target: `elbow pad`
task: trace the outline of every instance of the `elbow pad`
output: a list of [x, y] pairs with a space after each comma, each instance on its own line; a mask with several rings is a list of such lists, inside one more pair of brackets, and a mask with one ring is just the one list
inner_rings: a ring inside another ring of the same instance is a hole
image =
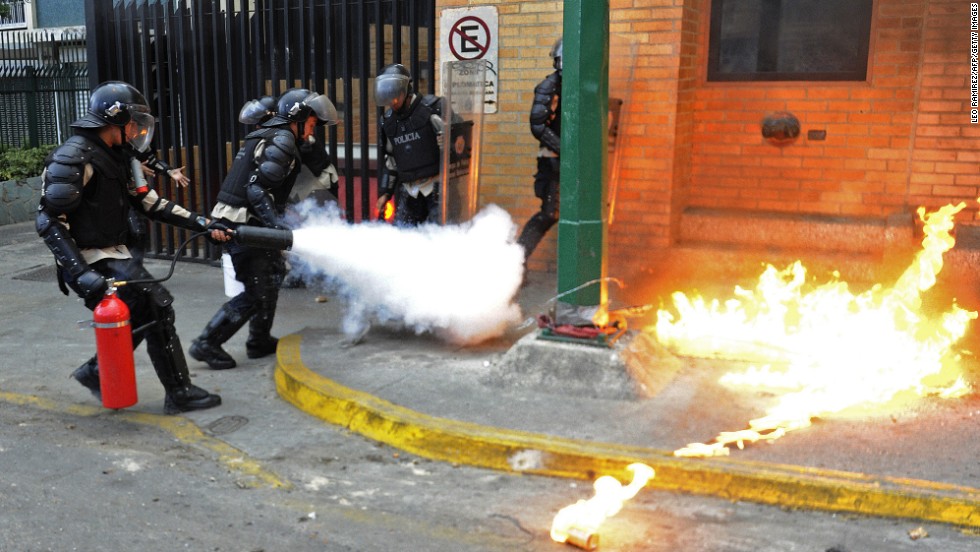
[[246, 187], [246, 196], [253, 209], [252, 210], [262, 221], [266, 226], [274, 228], [284, 228], [281, 223], [279, 214], [275, 207], [272, 197], [260, 186], [255, 183], [253, 178]]
[[63, 267], [73, 276], [77, 276], [89, 270], [89, 266], [83, 259], [78, 247], [69, 235], [63, 231], [63, 226], [44, 209], [38, 212], [35, 223], [38, 235], [42, 238], [49, 249], [54, 255], [59, 265]]

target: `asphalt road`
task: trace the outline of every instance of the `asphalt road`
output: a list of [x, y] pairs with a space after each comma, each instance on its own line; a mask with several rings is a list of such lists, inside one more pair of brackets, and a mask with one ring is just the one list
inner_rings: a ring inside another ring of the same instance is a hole
[[[34, 405], [24, 406], [0, 401], [0, 441], [2, 537], [0, 548], [3, 552], [48, 551], [347, 551], [555, 551], [576, 549], [552, 542], [547, 534], [552, 518], [559, 508], [592, 495], [588, 484], [553, 478], [512, 475], [418, 459], [296, 416], [292, 428], [303, 443], [280, 441], [264, 458], [249, 457], [288, 488], [264, 484], [235, 469], [204, 442], [189, 442], [147, 420], [134, 421], [108, 412], [74, 412]], [[973, 551], [980, 537], [947, 526], [799, 511], [645, 490], [602, 526], [601, 551], [718, 551], [735, 552], [850, 551]], [[929, 536], [914, 541], [908, 533], [921, 527]]]

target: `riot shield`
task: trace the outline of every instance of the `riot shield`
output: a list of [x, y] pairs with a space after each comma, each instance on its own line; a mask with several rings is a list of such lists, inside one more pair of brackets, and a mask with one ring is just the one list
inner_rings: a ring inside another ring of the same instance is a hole
[[476, 213], [478, 204], [480, 154], [486, 80], [486, 60], [467, 60], [446, 62], [443, 66], [444, 100], [442, 126], [442, 186], [440, 191], [441, 219], [442, 224], [453, 224], [470, 220]]
[[608, 154], [608, 170], [609, 178], [606, 196], [606, 208], [603, 213], [606, 224], [612, 224], [614, 220], [616, 200], [620, 184], [622, 158], [625, 150], [624, 140], [630, 124], [629, 116], [634, 110], [632, 103], [632, 93], [637, 85], [634, 81], [634, 71], [639, 43], [634, 36], [610, 33], [609, 75]]

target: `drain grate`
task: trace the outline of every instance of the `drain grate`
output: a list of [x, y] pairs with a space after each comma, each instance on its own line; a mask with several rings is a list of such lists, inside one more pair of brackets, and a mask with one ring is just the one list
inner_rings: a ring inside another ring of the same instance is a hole
[[52, 263], [45, 265], [40, 265], [20, 272], [13, 276], [11, 279], [38, 282], [50, 282], [57, 281], [56, 266]]
[[213, 435], [222, 435], [234, 432], [247, 424], [249, 420], [245, 417], [236, 415], [226, 416], [217, 419], [204, 427]]

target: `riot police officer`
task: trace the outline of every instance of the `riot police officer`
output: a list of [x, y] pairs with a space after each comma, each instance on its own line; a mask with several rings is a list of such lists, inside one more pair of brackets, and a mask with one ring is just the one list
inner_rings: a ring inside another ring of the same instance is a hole
[[[316, 124], [337, 124], [336, 108], [326, 97], [307, 89], [290, 89], [278, 99], [276, 114], [261, 124], [261, 128], [247, 135], [220, 190], [211, 217], [231, 225], [247, 224], [273, 228], [285, 228], [283, 217], [287, 201], [302, 165], [306, 165], [316, 177], [324, 175], [331, 163], [324, 148], [309, 147]], [[223, 305], [192, 344], [189, 353], [195, 359], [205, 362], [213, 369], [227, 369], [236, 367], [236, 362], [221, 346], [248, 321], [250, 328], [245, 350], [248, 358], [259, 358], [275, 353], [278, 339], [271, 335], [279, 289], [285, 271], [282, 252], [245, 246], [230, 241], [224, 246], [232, 261], [237, 279], [244, 284], [244, 290]]]
[[[313, 170], [317, 170], [322, 160], [327, 159], [325, 146], [318, 140], [307, 140], [301, 144], [300, 151], [306, 163], [295, 181], [288, 200], [288, 204], [296, 204], [312, 196], [319, 207], [329, 202], [336, 202], [338, 190], [339, 176], [333, 165], [328, 163], [326, 169], [320, 171], [319, 175], [314, 176]], [[266, 95], [259, 98], [247, 101], [241, 109], [238, 118], [241, 123], [261, 128], [261, 124], [275, 116], [277, 112], [277, 100], [272, 96]], [[286, 263], [287, 274], [283, 277], [282, 288], [305, 288], [303, 265], [295, 266], [291, 261]], [[291, 224], [297, 222], [298, 216], [294, 213], [287, 213], [286, 218]], [[316, 152], [311, 150], [318, 148]]]
[[[82, 297], [87, 308], [94, 309], [107, 290], [107, 279], [128, 280], [153, 280], [140, 261], [132, 257], [127, 247], [129, 214], [133, 208], [151, 219], [198, 231], [211, 230], [210, 237], [215, 241], [226, 241], [229, 236], [205, 218], [159, 196], [153, 190], [136, 188], [133, 184], [128, 147], [142, 152], [151, 139], [155, 121], [143, 96], [137, 89], [125, 82], [109, 80], [92, 90], [87, 113], [71, 124], [76, 133], [48, 156], [42, 178], [42, 195], [36, 220], [36, 230], [56, 258], [60, 288], [67, 295], [69, 287]], [[174, 326], [173, 296], [160, 283], [135, 283], [119, 288], [118, 295], [130, 310], [132, 328], [146, 328], [133, 337], [134, 348], [145, 339], [150, 360], [165, 390], [165, 410], [168, 414], [214, 407], [221, 403], [220, 397], [192, 384], [183, 351]], [[73, 372], [72, 376], [98, 397], [100, 389], [98, 360], [94, 357]]]
[[395, 223], [399, 225], [417, 225], [424, 222], [438, 223], [441, 219], [439, 198], [441, 159], [441, 137], [443, 126], [443, 98], [432, 95], [419, 95], [414, 92], [410, 72], [402, 64], [392, 64], [382, 68], [375, 81], [375, 102], [385, 110], [379, 122], [381, 138], [385, 146], [385, 166], [379, 177], [379, 197], [377, 205], [379, 213], [390, 198], [395, 197]]
[[541, 200], [541, 208], [526, 223], [517, 241], [525, 250], [525, 260], [529, 258], [547, 231], [558, 221], [559, 213], [560, 155], [560, 129], [562, 66], [562, 39], [559, 38], [550, 51], [555, 71], [546, 76], [534, 89], [534, 97], [529, 119], [531, 132], [534, 137], [538, 139], [540, 145], [537, 161], [537, 171], [534, 178], [534, 195]]

